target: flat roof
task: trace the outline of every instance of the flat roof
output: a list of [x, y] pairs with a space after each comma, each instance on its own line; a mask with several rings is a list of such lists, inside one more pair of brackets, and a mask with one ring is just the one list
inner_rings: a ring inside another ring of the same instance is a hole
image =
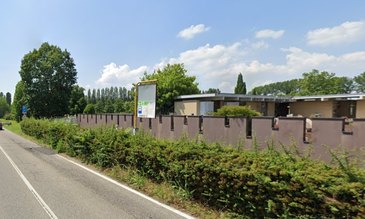
[[292, 97], [292, 99], [298, 101], [299, 100], [308, 101], [324, 101], [329, 99], [342, 100], [358, 100], [365, 99], [365, 94], [361, 93], [362, 94], [340, 94], [322, 95], [303, 96], [296, 96]]
[[235, 101], [258, 101], [277, 102], [293, 102], [292, 98], [287, 96], [286, 97], [282, 96], [274, 96], [254, 95], [233, 94], [229, 93], [218, 93], [220, 94], [213, 93], [209, 93], [207, 94], [182, 95], [174, 99], [179, 100], [190, 100], [194, 99], [205, 100], [209, 101], [210, 100], [214, 100]]
[[323, 95], [301, 96], [276, 96], [254, 95], [233, 94], [231, 93], [206, 93], [208, 94], [203, 94], [183, 95], [176, 97], [175, 100], [201, 100], [212, 101], [216, 100], [231, 101], [248, 101], [257, 102], [261, 101], [272, 102], [286, 102], [307, 101], [325, 101], [330, 99], [339, 100], [358, 100], [365, 99], [365, 93], [355, 94], [341, 94]]

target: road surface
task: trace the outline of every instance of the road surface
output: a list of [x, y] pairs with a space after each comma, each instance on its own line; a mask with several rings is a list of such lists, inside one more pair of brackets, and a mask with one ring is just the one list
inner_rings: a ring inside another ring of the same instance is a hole
[[134, 218], [155, 218], [161, 219], [166, 218], [170, 219], [177, 218], [190, 218], [190, 216], [160, 203], [152, 199], [130, 189], [112, 180], [69, 159], [59, 155], [49, 149], [41, 147], [8, 131], [0, 131], [0, 218], [89, 218], [121, 218], [125, 219]]

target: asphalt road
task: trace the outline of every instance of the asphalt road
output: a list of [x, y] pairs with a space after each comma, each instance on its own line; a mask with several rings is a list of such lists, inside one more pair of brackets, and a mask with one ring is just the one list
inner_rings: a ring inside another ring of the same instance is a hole
[[134, 218], [156, 218], [160, 219], [189, 218], [190, 216], [160, 203], [128, 188], [114, 181], [67, 158], [62, 157], [49, 149], [41, 147], [10, 132], [5, 130], [0, 132], [0, 218], [89, 218], [121, 218], [125, 219]]

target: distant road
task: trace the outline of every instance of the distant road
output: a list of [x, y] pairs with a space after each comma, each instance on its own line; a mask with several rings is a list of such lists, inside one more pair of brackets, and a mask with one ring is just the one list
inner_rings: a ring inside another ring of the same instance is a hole
[[189, 216], [181, 212], [159, 203], [156, 201], [137, 193], [110, 179], [82, 166], [82, 165], [56, 154], [51, 150], [37, 145], [16, 135], [5, 130], [0, 132], [0, 218], [35, 218], [39, 219], [44, 218], [101, 218], [105, 219], [120, 218], [124, 219], [135, 218], [148, 219], [153, 218], [160, 219], [189, 218]]

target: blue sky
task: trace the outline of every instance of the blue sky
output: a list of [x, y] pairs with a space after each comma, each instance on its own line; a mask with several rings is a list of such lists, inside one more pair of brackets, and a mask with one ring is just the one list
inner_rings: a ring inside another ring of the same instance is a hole
[[88, 89], [115, 86], [123, 86], [130, 87], [145, 71], [150, 72], [169, 63], [184, 63], [189, 75], [196, 76], [200, 89], [217, 88], [224, 92], [233, 92], [238, 73], [242, 73], [249, 89], [259, 85], [301, 77], [302, 73], [317, 69], [335, 73], [339, 76], [353, 77], [365, 71], [365, 1], [314, 0], [300, 1], [279, 0], [275, 1], [201, 0], [135, 0], [131, 1], [55, 0], [0, 0], [0, 91], [14, 93], [16, 83], [20, 80], [19, 72], [21, 60], [26, 53], [46, 42], [68, 50], [74, 59], [78, 73], [78, 84]]

